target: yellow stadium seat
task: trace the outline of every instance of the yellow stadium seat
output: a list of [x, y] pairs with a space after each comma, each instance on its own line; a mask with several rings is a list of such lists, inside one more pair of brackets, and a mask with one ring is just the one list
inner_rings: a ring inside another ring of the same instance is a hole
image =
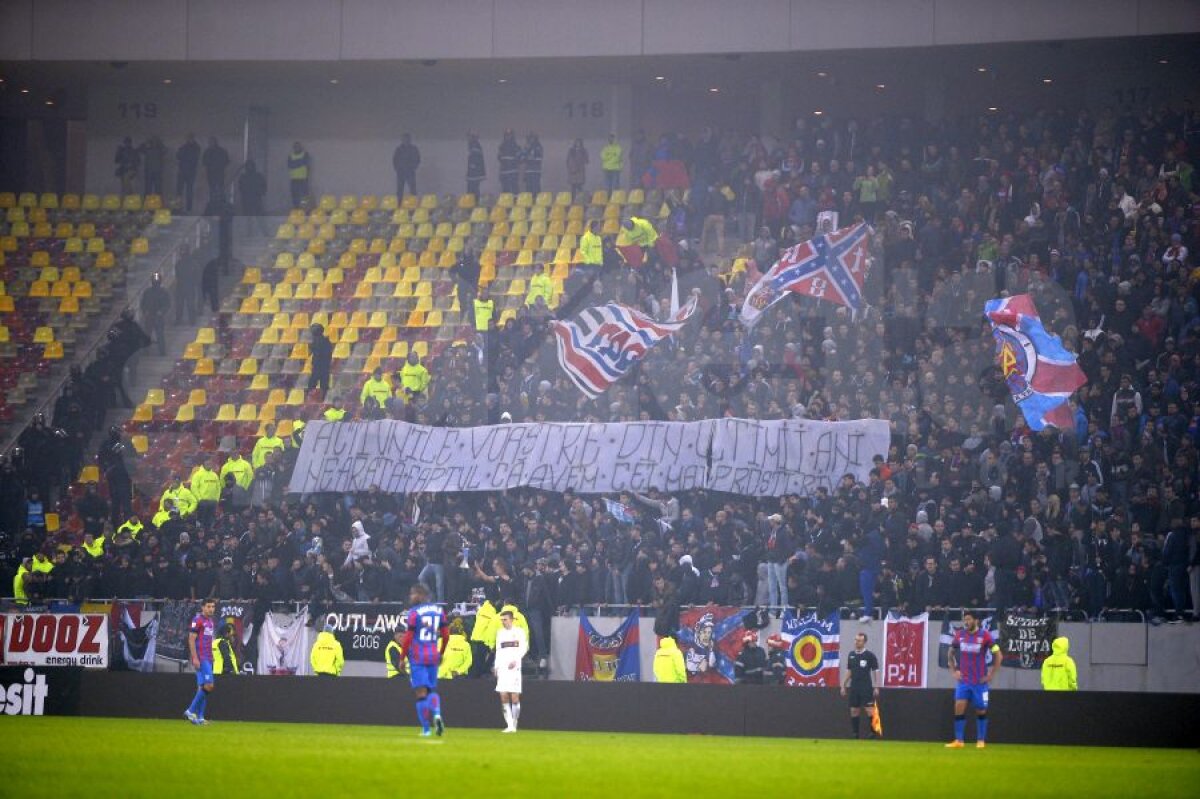
[[95, 465], [89, 465], [83, 467], [78, 478], [80, 483], [99, 483], [99, 468]]
[[72, 237], [67, 239], [64, 245], [64, 252], [69, 253], [83, 253], [83, 239], [79, 237]]
[[81, 206], [81, 197], [77, 194], [69, 193], [63, 195], [61, 202], [61, 208], [68, 210], [79, 210]]
[[37, 194], [30, 192], [22, 192], [18, 198], [18, 205], [25, 208], [33, 208], [37, 206]]
[[193, 374], [197, 376], [210, 376], [214, 374], [215, 370], [213, 358], [198, 358], [193, 370]]
[[166, 208], [160, 208], [154, 211], [153, 221], [155, 225], [160, 226], [170, 225], [172, 221], [172, 213], [170, 209]]
[[239, 407], [236, 419], [239, 422], [252, 422], [257, 421], [257, 414], [258, 410], [255, 404], [249, 403], [244, 403]]
[[49, 284], [44, 280], [35, 280], [30, 284], [28, 296], [32, 298], [43, 298], [49, 296]]
[[48, 326], [42, 326], [36, 328], [33, 340], [34, 343], [40, 343], [44, 344], [54, 341], [54, 332], [52, 328]]
[[405, 340], [398, 340], [391, 345], [390, 358], [395, 359], [402, 359], [406, 358], [409, 350], [409, 342]]
[[59, 314], [72, 315], [78, 313], [80, 309], [78, 297], [70, 296], [61, 299], [58, 310]]
[[93, 288], [90, 281], [82, 280], [75, 283], [73, 289], [73, 297], [79, 299], [89, 298], [93, 296]]
[[56, 532], [60, 529], [61, 525], [60, 515], [55, 512], [47, 512], [45, 515], [45, 525], [47, 533], [52, 533]]
[[143, 404], [139, 404], [135, 409], [131, 419], [135, 422], [143, 423], [151, 421], [153, 417], [153, 409], [151, 406]]
[[126, 195], [122, 201], [122, 210], [129, 211], [137, 211], [142, 210], [143, 205], [141, 195]]
[[234, 405], [229, 403], [221, 404], [220, 406], [215, 420], [219, 422], [231, 422], [236, 420], [236, 410]]
[[425, 321], [425, 326], [430, 327], [440, 327], [442, 324], [442, 311], [438, 309], [435, 309], [427, 313]]
[[57, 341], [52, 341], [45, 344], [43, 353], [43, 357], [48, 360], [61, 360], [64, 356], [64, 348], [62, 343]]
[[149, 251], [149, 240], [143, 237], [139, 237], [134, 239], [131, 245], [131, 252], [135, 255], [146, 255]]
[[183, 423], [195, 421], [195, 410], [193, 405], [189, 404], [182, 404], [177, 410], [175, 418], [175, 422]]
[[147, 210], [159, 210], [163, 208], [163, 201], [161, 195], [155, 194], [150, 194], [145, 197], [143, 204], [143, 208]]
[[258, 372], [258, 366], [257, 359], [250, 357], [243, 359], [240, 364], [238, 372], [239, 376], [251, 376]]
[[101, 204], [99, 196], [95, 194], [87, 193], [82, 197], [82, 210], [87, 211], [100, 210]]
[[101, 201], [101, 209], [107, 211], [116, 211], [121, 210], [122, 199], [120, 195], [112, 194], [106, 194]]
[[190, 342], [186, 344], [182, 357], [186, 360], [201, 360], [204, 356], [204, 345], [194, 342]]
[[148, 449], [148, 437], [144, 434], [136, 434], [131, 437], [131, 443], [135, 451], [139, 454], [144, 454]]
[[270, 385], [270, 376], [263, 373], [258, 373], [252, 379], [250, 389], [254, 391], [261, 391], [269, 389]]
[[405, 325], [408, 327], [420, 327], [424, 326], [425, 314], [423, 310], [413, 310], [409, 315]]
[[189, 393], [187, 404], [195, 406], [203, 406], [207, 405], [207, 393], [205, 389], [201, 388], [194, 388]]
[[11, 208], [16, 207], [16, 195], [12, 192], [0, 192], [0, 208], [10, 209]]
[[332, 195], [324, 195], [320, 197], [318, 208], [326, 212], [334, 210], [337, 206], [337, 198]]
[[420, 358], [424, 359], [428, 357], [428, 341], [420, 341], [413, 342], [411, 349], [412, 351], [417, 353]]
[[524, 279], [514, 279], [511, 283], [506, 293], [509, 296], [524, 296], [526, 292], [525, 281]]
[[98, 254], [106, 251], [106, 243], [104, 239], [100, 237], [95, 237], [87, 240], [85, 246], [85, 251], [90, 254]]
[[163, 389], [159, 388], [152, 388], [147, 390], [147, 392], [144, 404], [154, 407], [163, 405], [165, 402], [165, 394]]
[[51, 287], [50, 296], [57, 298], [69, 297], [71, 293], [72, 288], [71, 284], [63, 280], [56, 280]]
[[4, 325], [0, 325], [0, 343], [9, 343], [11, 339], [10, 333], [8, 327]]
[[96, 259], [95, 266], [102, 269], [112, 268], [115, 264], [115, 257], [113, 253], [108, 251], [99, 253]]
[[289, 389], [286, 399], [285, 404], [291, 406], [296, 406], [303, 405], [305, 401], [304, 389], [297, 387]]

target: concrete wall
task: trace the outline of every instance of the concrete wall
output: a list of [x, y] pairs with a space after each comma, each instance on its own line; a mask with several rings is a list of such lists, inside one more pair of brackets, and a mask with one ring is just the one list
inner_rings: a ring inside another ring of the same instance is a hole
[[[1071, 654], [1077, 663], [1080, 690], [1164, 693], [1200, 693], [1200, 635], [1195, 627], [1178, 625], [1153, 627], [1142, 624], [1093, 624], [1061, 623], [1058, 630], [1071, 640]], [[551, 679], [570, 680], [573, 675], [578, 628], [577, 618], [557, 617], [552, 622]], [[852, 620], [842, 620], [841, 637], [843, 653], [850, 648], [856, 634], [861, 631], [868, 635], [868, 647], [878, 655], [882, 654], [884, 629], [882, 622], [865, 624]], [[994, 684], [997, 690], [1040, 690], [1040, 671], [1002, 667]], [[929, 688], [952, 688], [954, 680], [947, 670], [937, 668], [940, 622], [930, 622], [928, 640]], [[653, 656], [656, 643], [652, 619], [642, 619], [639, 630], [643, 681], [651, 681]], [[610, 634], [624, 618], [596, 617], [591, 620], [599, 633]], [[778, 631], [778, 622], [773, 620], [767, 635]]]
[[[173, 151], [190, 131], [204, 144], [210, 134], [219, 138], [236, 165], [241, 162], [245, 111], [252, 105], [269, 109], [269, 205], [283, 208], [288, 196], [285, 161], [293, 140], [303, 140], [313, 160], [312, 193], [389, 194], [396, 192], [390, 157], [403, 131], [411, 132], [423, 155], [417, 183], [420, 192], [465, 192], [466, 133], [478, 128], [487, 161], [486, 192], [499, 192], [496, 151], [503, 129], [513, 127], [522, 143], [527, 131], [538, 131], [545, 153], [543, 182], [549, 189], [566, 189], [565, 154], [575, 138], [583, 138], [590, 154], [589, 186], [600, 186], [599, 154], [610, 130], [628, 138], [632, 90], [627, 86], [557, 80], [550, 76], [535, 83], [509, 84], [473, 82], [375, 83], [366, 86], [332, 85], [326, 80], [305, 85], [294, 79], [285, 85], [246, 86], [231, 81], [197, 89], [152, 84], [97, 88], [89, 94], [87, 190], [114, 191], [118, 184], [113, 172], [113, 154], [123, 135], [139, 142], [152, 133], [160, 135]], [[168, 187], [175, 185], [173, 153], [168, 169]], [[150, 104], [155, 110], [152, 118], [143, 111]], [[135, 103], [143, 110], [139, 115], [130, 111]]]
[[344, 60], [629, 55], [889, 48], [953, 44], [1169, 34], [1200, 31], [1200, 5], [1194, 0], [1012, 0], [998, 4], [989, 0], [756, 0], [734, 3], [724, 0], [341, 0], [7, 0], [0, 4], [0, 60]]
[[[846, 737], [846, 703], [833, 691], [804, 691], [779, 686], [617, 685], [530, 681], [524, 685], [521, 722], [524, 729], [841, 738]], [[989, 741], [999, 743], [1191, 747], [1200, 743], [1200, 730], [1194, 720], [1200, 709], [1200, 696], [1097, 693], [1059, 694], [1013, 691], [992, 700]], [[337, 679], [245, 676], [219, 679], [206, 714], [216, 722], [241, 721], [372, 724], [412, 728], [413, 720], [411, 693], [393, 681], [344, 677]], [[190, 675], [148, 675], [60, 668], [36, 670], [46, 684], [44, 714], [178, 719], [180, 704], [195, 691]], [[888, 691], [883, 698], [886, 737], [893, 740], [943, 741], [949, 733], [952, 711], [952, 693], [943, 691]], [[498, 714], [492, 680], [455, 680], [438, 686], [450, 728], [496, 728]], [[25, 669], [0, 667], [0, 685], [23, 683]]]

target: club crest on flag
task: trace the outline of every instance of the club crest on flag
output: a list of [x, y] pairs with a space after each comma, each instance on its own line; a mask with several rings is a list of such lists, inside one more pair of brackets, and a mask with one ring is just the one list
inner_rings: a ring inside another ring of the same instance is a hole
[[992, 326], [997, 362], [1008, 389], [1032, 430], [1039, 431], [1049, 424], [1062, 429], [1069, 428], [1073, 421], [1067, 402], [1072, 393], [1086, 383], [1086, 378], [1076, 362], [1076, 355], [1064, 348], [1059, 338], [1047, 332], [1030, 295], [1017, 295], [1012, 297], [989, 301], [985, 306], [985, 312]]

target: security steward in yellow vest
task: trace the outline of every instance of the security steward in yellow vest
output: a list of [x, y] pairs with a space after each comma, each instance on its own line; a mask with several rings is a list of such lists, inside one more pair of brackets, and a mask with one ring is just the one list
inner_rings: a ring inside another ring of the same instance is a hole
[[334, 626], [326, 625], [323, 630], [317, 637], [310, 655], [310, 664], [314, 674], [320, 676], [335, 677], [340, 676], [344, 664], [343, 647], [334, 635]]
[[28, 604], [28, 593], [26, 587], [26, 582], [32, 573], [32, 559], [26, 558], [21, 563], [13, 580], [13, 595], [17, 604], [22, 605]]
[[234, 450], [220, 470], [220, 479], [223, 486], [227, 475], [232, 473], [236, 483], [248, 491], [254, 475], [254, 467], [241, 456], [240, 452]]
[[346, 415], [346, 411], [336, 406], [331, 405], [324, 411], [322, 415], [325, 421], [334, 422], [343, 421]]
[[552, 264], [544, 264], [543, 270], [532, 277], [529, 282], [525, 303], [526, 306], [536, 306], [538, 297], [542, 298], [545, 308], [552, 308], [553, 289], [554, 285], [551, 275]]
[[418, 394], [428, 394], [428, 390], [431, 380], [431, 376], [428, 370], [419, 360], [417, 352], [409, 351], [405, 365], [400, 369], [401, 385], [409, 397]]
[[392, 385], [384, 378], [382, 367], [377, 367], [372, 371], [372, 376], [365, 381], [360, 396], [360, 403], [364, 408], [372, 404], [380, 409], [386, 408], [387, 400], [392, 396]]
[[82, 544], [82, 549], [92, 558], [101, 558], [104, 554], [104, 546], [107, 539], [103, 535], [97, 538], [85, 533]]
[[481, 289], [480, 296], [477, 296], [473, 302], [475, 331], [478, 333], [487, 333], [490, 329], [490, 324], [494, 316], [495, 310], [495, 301], [488, 296], [486, 289]]
[[464, 625], [461, 619], [455, 618], [449, 625], [449, 635], [438, 672], [439, 679], [452, 679], [458, 677], [466, 677], [471, 669], [473, 658], [470, 644], [466, 637]]
[[263, 466], [269, 453], [273, 451], [283, 451], [284, 443], [282, 439], [276, 435], [276, 429], [273, 423], [267, 422], [264, 427], [264, 435], [257, 440], [252, 452], [251, 465], [257, 470]]
[[384, 655], [388, 679], [401, 675], [407, 671], [407, 661], [402, 652], [401, 646], [404, 636], [404, 630], [398, 628], [385, 649]]
[[292, 423], [291, 434], [287, 442], [288, 449], [299, 449], [302, 444], [306, 423], [300, 419]]
[[120, 525], [117, 529], [115, 538], [121, 539], [127, 536], [130, 541], [137, 541], [139, 536], [144, 528], [143, 524], [140, 520], [137, 515], [131, 515], [129, 519]]
[[296, 141], [293, 145], [292, 152], [288, 154], [287, 163], [293, 209], [302, 207], [309, 194], [309, 183], [311, 160], [309, 155], [300, 142]]
[[226, 624], [213, 645], [213, 674], [218, 675], [226, 674], [233, 675], [240, 675], [240, 670], [233, 638], [236, 630], [232, 624]]

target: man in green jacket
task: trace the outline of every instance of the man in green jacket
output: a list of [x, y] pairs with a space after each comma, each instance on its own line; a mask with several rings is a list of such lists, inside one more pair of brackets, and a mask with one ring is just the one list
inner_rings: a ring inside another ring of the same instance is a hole
[[1042, 688], [1047, 691], [1078, 691], [1076, 663], [1069, 655], [1069, 638], [1062, 636], [1055, 639], [1052, 644], [1052, 655], [1046, 658], [1042, 665], [1041, 676]]
[[661, 639], [659, 647], [654, 656], [653, 669], [656, 681], [660, 683], [687, 683], [687, 674], [683, 655], [673, 638], [669, 636]]

